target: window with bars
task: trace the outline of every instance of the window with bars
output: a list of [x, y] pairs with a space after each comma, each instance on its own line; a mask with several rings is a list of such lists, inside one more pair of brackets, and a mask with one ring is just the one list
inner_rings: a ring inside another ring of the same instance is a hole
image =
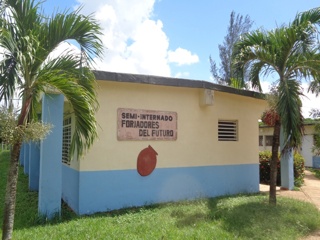
[[259, 146], [263, 146], [263, 136], [259, 136]]
[[237, 128], [238, 123], [237, 121], [219, 120], [218, 123], [218, 141], [237, 141], [238, 139], [238, 126]]
[[71, 117], [64, 119], [63, 124], [63, 133], [62, 150], [62, 162], [68, 165], [70, 165], [70, 158], [69, 153], [71, 142]]
[[265, 145], [268, 146], [272, 146], [273, 142], [273, 136], [269, 135], [271, 136], [265, 136]]

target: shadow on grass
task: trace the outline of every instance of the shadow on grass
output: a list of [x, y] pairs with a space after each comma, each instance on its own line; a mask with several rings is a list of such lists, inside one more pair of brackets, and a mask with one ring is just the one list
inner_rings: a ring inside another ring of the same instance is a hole
[[[61, 217], [58, 213], [51, 221], [45, 218], [38, 215], [38, 192], [30, 191], [28, 185], [28, 176], [24, 174], [23, 167], [19, 167], [19, 173], [17, 191], [14, 229], [19, 229], [28, 228], [36, 226], [45, 224], [46, 223], [51, 224], [55, 224], [71, 220], [76, 218], [78, 216], [70, 210], [67, 205], [62, 203]], [[3, 218], [3, 214], [5, 194], [7, 178], [7, 173], [9, 166], [10, 151], [2, 151], [0, 154], [0, 220], [2, 226]]]
[[[257, 195], [249, 200], [249, 196], [243, 196], [244, 201], [242, 203], [240, 198], [229, 197], [208, 200], [209, 218], [213, 221], [219, 221], [221, 225], [226, 231], [231, 232], [236, 236], [240, 236], [245, 238], [264, 239], [283, 239], [284, 236], [288, 239], [292, 239], [299, 235], [304, 235], [317, 229], [320, 225], [320, 214], [313, 205], [293, 199], [278, 197], [278, 201], [277, 206], [269, 205], [267, 196]], [[263, 232], [267, 235], [261, 236], [257, 236], [257, 232], [261, 233]], [[310, 211], [315, 211], [317, 214], [309, 215]]]
[[175, 210], [171, 212], [171, 217], [173, 217], [177, 219], [176, 222], [176, 226], [179, 228], [190, 227], [195, 225], [201, 222], [207, 221], [207, 214], [203, 213], [185, 213], [184, 211], [180, 210]]
[[[176, 219], [176, 226], [179, 228], [191, 227], [201, 223], [212, 222], [211, 213], [211, 209], [208, 215], [208, 212], [187, 212], [181, 209], [176, 209], [172, 211], [170, 216]], [[207, 200], [208, 204], [207, 205], [214, 209], [218, 202], [225, 198], [226, 197], [218, 197], [216, 198], [211, 198]], [[197, 201], [206, 201], [206, 199], [201, 199], [199, 200], [194, 200]], [[190, 201], [190, 203], [192, 202], [194, 201]]]
[[[278, 197], [278, 203], [276, 207], [268, 204], [268, 196], [259, 194], [249, 195], [227, 196], [207, 199], [207, 205], [208, 211], [204, 212], [199, 212], [191, 211], [187, 212], [178, 209], [173, 210], [170, 216], [176, 219], [176, 228], [186, 228], [203, 224], [209, 226], [216, 225], [220, 228], [236, 237], [247, 239], [295, 239], [299, 236], [304, 236], [320, 227], [320, 214], [315, 207], [311, 204], [293, 199]], [[257, 233], [264, 233], [261, 237]]]

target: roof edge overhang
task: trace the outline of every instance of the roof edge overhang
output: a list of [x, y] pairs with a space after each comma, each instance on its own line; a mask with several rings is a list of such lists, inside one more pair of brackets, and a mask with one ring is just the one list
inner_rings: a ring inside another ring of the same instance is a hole
[[94, 74], [97, 80], [130, 83], [135, 83], [157, 85], [164, 86], [181, 87], [192, 88], [205, 89], [209, 89], [227, 93], [239, 95], [249, 97], [260, 99], [265, 99], [265, 94], [260, 93], [252, 91], [233, 88], [228, 86], [221, 85], [201, 80], [193, 80], [178, 78], [166, 77], [150, 75], [137, 74], [133, 74], [113, 72], [94, 70]]

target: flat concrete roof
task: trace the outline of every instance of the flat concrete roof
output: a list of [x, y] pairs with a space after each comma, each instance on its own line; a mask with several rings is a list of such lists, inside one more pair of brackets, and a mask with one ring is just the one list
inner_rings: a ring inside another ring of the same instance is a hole
[[264, 94], [252, 91], [238, 89], [227, 86], [216, 84], [209, 82], [201, 80], [192, 80], [179, 78], [165, 77], [151, 75], [133, 74], [112, 72], [93, 70], [94, 73], [97, 80], [118, 82], [133, 83], [147, 84], [165, 86], [180, 87], [195, 88], [204, 89], [208, 89], [234, 94], [260, 99], [264, 99]]

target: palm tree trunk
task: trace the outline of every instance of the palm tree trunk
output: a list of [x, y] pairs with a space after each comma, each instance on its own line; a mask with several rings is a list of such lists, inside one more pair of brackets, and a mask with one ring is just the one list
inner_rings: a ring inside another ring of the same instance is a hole
[[13, 227], [14, 223], [14, 218], [15, 212], [17, 185], [18, 180], [19, 162], [19, 158], [21, 146], [21, 142], [17, 142], [19, 143], [14, 144], [11, 154], [9, 169], [7, 180], [6, 192], [5, 199], [4, 213], [2, 231], [2, 240], [11, 240], [12, 238]]
[[277, 176], [277, 172], [278, 156], [280, 141], [280, 127], [281, 125], [279, 120], [277, 120], [275, 121], [273, 137], [272, 150], [272, 157], [270, 163], [270, 183], [269, 200], [269, 204], [277, 205], [276, 204], [276, 196]]
[[[15, 142], [11, 151], [11, 155], [10, 159], [9, 170], [7, 180], [4, 210], [3, 217], [2, 236], [2, 240], [12, 240], [12, 235], [14, 223], [16, 200], [17, 187], [19, 168], [19, 157], [22, 143], [22, 139], [20, 139]], [[31, 101], [32, 99], [30, 95], [22, 106], [21, 112], [18, 120], [17, 127], [22, 126], [28, 116], [30, 108]]]

